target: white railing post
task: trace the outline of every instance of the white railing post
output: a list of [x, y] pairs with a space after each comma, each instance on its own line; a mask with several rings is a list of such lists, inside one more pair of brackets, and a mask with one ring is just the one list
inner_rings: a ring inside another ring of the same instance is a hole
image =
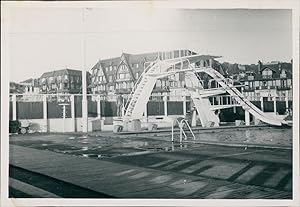
[[17, 107], [16, 104], [17, 106], [16, 101], [16, 94], [13, 94], [12, 97], [12, 120], [17, 120]]
[[172, 119], [171, 127], [172, 131], [172, 134], [171, 141], [174, 142], [174, 120]]
[[73, 131], [72, 129], [73, 133], [74, 132], [76, 131], [76, 127], [75, 114], [75, 100], [74, 95], [71, 95], [70, 99], [71, 105], [71, 112], [72, 126]]
[[164, 116], [167, 117], [168, 113], [167, 109], [168, 111], [167, 100], [167, 96], [165, 96], [163, 97], [164, 105]]
[[274, 109], [274, 113], [277, 114], [277, 103], [276, 96], [274, 96], [273, 99]]
[[288, 105], [288, 93], [286, 93], [285, 96], [285, 108], [288, 109], [289, 108]]
[[98, 96], [97, 101], [97, 118], [100, 119], [101, 119], [101, 103], [100, 96]]
[[250, 125], [250, 114], [248, 109], [245, 109], [245, 125], [248, 126]]
[[45, 126], [44, 130], [42, 131], [47, 132], [48, 132], [48, 120], [47, 113], [48, 115], [47, 108], [47, 95], [43, 95], [43, 119]]
[[260, 99], [261, 105], [261, 111], [264, 111], [264, 107], [263, 98], [261, 95]]
[[186, 96], [183, 96], [183, 114], [185, 118], [186, 116]]
[[144, 118], [147, 120], [148, 115], [147, 110], [147, 105], [148, 103], [145, 104], [144, 114]]

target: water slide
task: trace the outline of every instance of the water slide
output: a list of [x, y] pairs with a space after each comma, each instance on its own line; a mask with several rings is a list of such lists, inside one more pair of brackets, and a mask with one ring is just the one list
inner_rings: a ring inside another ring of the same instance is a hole
[[195, 68], [197, 72], [202, 72], [206, 73], [212, 77], [214, 79], [232, 96], [243, 108], [243, 109], [248, 110], [250, 114], [251, 114], [258, 119], [262, 121], [271, 125], [280, 126], [283, 124], [288, 124], [283, 119], [268, 115], [262, 111], [243, 96], [243, 94], [234, 87], [233, 84], [227, 82], [227, 81], [224, 76], [212, 68], [203, 68], [199, 69]]

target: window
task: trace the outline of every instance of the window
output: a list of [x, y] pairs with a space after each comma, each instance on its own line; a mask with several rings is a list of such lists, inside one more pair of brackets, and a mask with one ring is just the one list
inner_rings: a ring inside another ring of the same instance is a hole
[[268, 86], [272, 86], [272, 81], [268, 81]]
[[114, 86], [110, 86], [109, 89], [111, 91], [115, 90], [114, 89]]
[[113, 77], [111, 76], [109, 76], [109, 81], [112, 82], [113, 81]]
[[161, 80], [157, 80], [156, 85], [157, 88], [161, 88]]
[[286, 78], [286, 74], [285, 70], [282, 70], [281, 74], [280, 75], [281, 78]]
[[125, 78], [125, 74], [124, 73], [120, 73], [119, 76], [120, 79], [124, 79]]
[[113, 69], [113, 66], [112, 65], [109, 67], [110, 71], [114, 70]]
[[68, 75], [64, 75], [64, 79], [68, 79]]
[[248, 80], [254, 80], [254, 76], [252, 74], [248, 76]]
[[139, 77], [139, 73], [137, 72], [135, 76], [137, 80]]

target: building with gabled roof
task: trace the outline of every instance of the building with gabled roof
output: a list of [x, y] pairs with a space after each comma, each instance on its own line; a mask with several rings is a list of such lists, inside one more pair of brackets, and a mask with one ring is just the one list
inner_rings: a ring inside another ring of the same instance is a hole
[[[91, 70], [91, 83], [89, 86], [93, 94], [121, 95], [126, 97], [131, 91], [136, 81], [141, 75], [143, 72], [145, 67], [144, 67], [147, 62], [151, 62], [160, 59], [162, 60], [185, 56], [193, 55], [197, 54], [195, 52], [188, 50], [173, 50], [173, 51], [136, 54], [122, 53], [120, 57], [116, 57], [98, 61]], [[153, 95], [165, 95], [175, 89], [184, 90], [184, 74], [179, 73], [174, 75], [167, 77], [159, 79], [156, 84], [153, 90]]]
[[[80, 70], [71, 69], [65, 68], [67, 69], [63, 69], [51, 71], [43, 73], [39, 79], [39, 84], [41, 93], [67, 93], [74, 94], [81, 93], [82, 81], [82, 71]], [[87, 83], [89, 83], [89, 73], [87, 73]]]
[[260, 61], [258, 61], [257, 71], [251, 71], [252, 73], [246, 72], [246, 76], [240, 79], [240, 82], [244, 85], [243, 90], [244, 95], [248, 97], [260, 97], [266, 101], [271, 101], [272, 97], [278, 97], [279, 100], [284, 99], [292, 100], [292, 63], [283, 63], [276, 61], [269, 63], [264, 64]]

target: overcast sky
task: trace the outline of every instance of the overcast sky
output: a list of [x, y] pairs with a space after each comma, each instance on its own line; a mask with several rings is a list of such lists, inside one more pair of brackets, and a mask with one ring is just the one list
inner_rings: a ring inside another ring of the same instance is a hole
[[113, 57], [120, 56], [122, 52], [131, 53], [139, 53], [160, 51], [176, 49], [189, 49], [201, 54], [207, 54], [224, 56], [219, 60], [233, 63], [248, 64], [255, 63], [259, 60], [266, 62], [274, 60], [283, 61], [290, 61], [292, 57], [292, 13], [288, 10], [202, 10], [196, 9], [192, 10], [174, 9], [112, 9], [85, 9], [85, 19], [83, 25], [83, 9], [69, 8], [15, 8], [11, 10], [10, 23], [10, 73], [11, 81], [20, 81], [30, 78], [40, 77], [43, 72], [65, 68], [82, 69], [84, 64], [83, 36], [85, 36], [86, 53], [86, 69], [90, 70], [98, 60]]

